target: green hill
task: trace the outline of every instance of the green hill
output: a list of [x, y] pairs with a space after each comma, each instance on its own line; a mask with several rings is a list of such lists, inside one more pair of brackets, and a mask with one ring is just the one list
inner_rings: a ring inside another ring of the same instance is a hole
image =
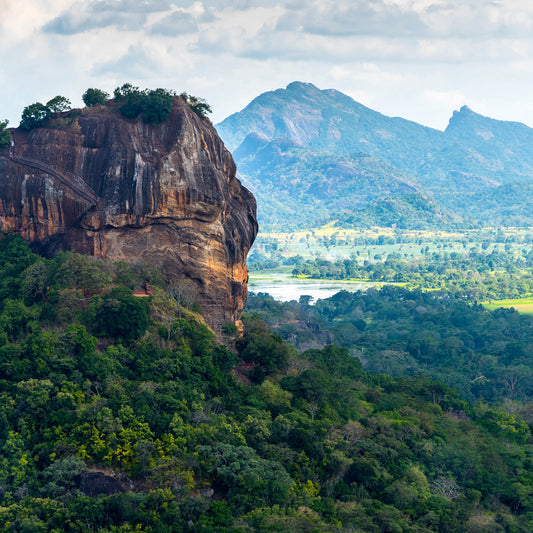
[[258, 205], [258, 216], [260, 223], [291, 227], [320, 225], [334, 219], [346, 222], [357, 220], [363, 225], [371, 224], [427, 227], [454, 223], [453, 215], [427, 198], [421, 201], [426, 205], [418, 205], [423, 197], [405, 174], [367, 153], [339, 154], [325, 154], [284, 139], [279, 139], [269, 142], [257, 135], [251, 133], [233, 155], [238, 161], [239, 172], [256, 196]]
[[[484, 201], [500, 187], [531, 184], [533, 175], [532, 129], [519, 123], [494, 120], [477, 114], [465, 106], [454, 113], [445, 132], [438, 131], [401, 118], [389, 117], [368, 108], [336, 90], [320, 90], [310, 83], [295, 82], [282, 89], [261, 94], [240, 112], [230, 116], [217, 125], [217, 130], [233, 153], [241, 175], [265, 206], [259, 218], [264, 227], [276, 227], [280, 220], [302, 227], [337, 219], [339, 210], [355, 219], [367, 217], [364, 207], [393, 197], [418, 193], [434, 202], [442, 216], [435, 220], [423, 210], [407, 221], [401, 210], [393, 213], [397, 223], [423, 227], [459, 224], [466, 225], [503, 222], [509, 218], [504, 212], [522, 210], [523, 200], [506, 195], [502, 200], [502, 209], [489, 209]], [[532, 214], [524, 213], [512, 219], [520, 225], [530, 225], [533, 221]], [[391, 217], [378, 218], [377, 222], [386, 225]], [[377, 219], [369, 213], [369, 223]]]
[[[257, 318], [245, 316], [243, 336], [226, 327], [226, 347], [218, 342], [177, 287], [165, 287], [149, 265], [135, 266], [99, 262], [81, 255], [65, 253], [49, 260], [36, 255], [19, 239], [8, 235], [0, 243], [0, 526], [1, 532], [170, 533], [273, 531], [458, 532], [500, 531], [529, 532], [533, 526], [533, 442], [528, 425], [512, 415], [483, 405], [472, 407], [448, 387], [422, 376], [406, 379], [368, 373], [346, 349], [332, 345], [299, 354]], [[146, 282], [153, 287], [153, 295], [140, 297]]]

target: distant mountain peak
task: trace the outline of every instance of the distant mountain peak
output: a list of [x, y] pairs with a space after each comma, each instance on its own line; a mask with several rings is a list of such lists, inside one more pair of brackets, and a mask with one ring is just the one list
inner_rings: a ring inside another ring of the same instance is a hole
[[308, 91], [316, 92], [321, 90], [313, 84], [308, 82], [293, 81], [295, 82], [292, 82], [287, 85], [286, 90], [291, 91], [303, 91], [310, 92]]
[[460, 109], [454, 111], [449, 121], [449, 122], [445, 132], [450, 133], [454, 130], [464, 127], [472, 127], [474, 124], [489, 123], [494, 120], [474, 112], [468, 105], [463, 105]]
[[455, 110], [452, 115], [450, 119], [450, 121], [454, 119], [471, 117], [474, 116], [481, 116], [476, 113], [467, 105], [463, 105], [459, 110]]

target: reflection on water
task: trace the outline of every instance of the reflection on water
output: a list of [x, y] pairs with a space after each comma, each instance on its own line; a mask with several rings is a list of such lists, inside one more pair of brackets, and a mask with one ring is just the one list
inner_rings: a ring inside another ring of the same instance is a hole
[[303, 295], [307, 295], [312, 296], [314, 302], [318, 299], [328, 298], [342, 290], [346, 290], [352, 292], [359, 290], [365, 290], [371, 287], [382, 286], [379, 284], [368, 282], [351, 282], [320, 280], [313, 280], [293, 278], [287, 273], [275, 273], [269, 272], [268, 276], [264, 275], [256, 275], [250, 274], [248, 288], [250, 292], [259, 293], [267, 293], [277, 300], [282, 301], [298, 300]]

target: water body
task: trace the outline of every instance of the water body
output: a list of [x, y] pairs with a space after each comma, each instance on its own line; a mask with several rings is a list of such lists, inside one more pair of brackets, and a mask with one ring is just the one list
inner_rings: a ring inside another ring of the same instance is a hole
[[314, 302], [318, 299], [328, 298], [342, 290], [353, 292], [360, 290], [366, 290], [371, 287], [379, 287], [383, 284], [368, 282], [334, 281], [322, 280], [313, 280], [297, 278], [292, 278], [290, 273], [270, 272], [266, 273], [251, 273], [249, 279], [248, 288], [250, 292], [259, 293], [267, 293], [272, 296], [275, 300], [284, 301], [299, 300], [300, 296], [304, 295], [308, 295], [312, 297]]

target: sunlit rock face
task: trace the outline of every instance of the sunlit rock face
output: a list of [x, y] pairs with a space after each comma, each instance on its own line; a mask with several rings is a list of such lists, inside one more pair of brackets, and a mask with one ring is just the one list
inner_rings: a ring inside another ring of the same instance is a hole
[[46, 127], [26, 132], [18, 129], [12, 131], [13, 153], [0, 152], [0, 229], [5, 232], [16, 232], [48, 254], [63, 250], [71, 250], [113, 260], [148, 261], [158, 266], [168, 281], [190, 280], [194, 283], [202, 311], [209, 324], [217, 329], [224, 323], [239, 319], [245, 302], [247, 277], [246, 258], [257, 232], [255, 198], [235, 177], [235, 164], [210, 122], [198, 116], [180, 99], [176, 98], [169, 119], [157, 125], [145, 124], [141, 119], [125, 120], [110, 106], [66, 113]]

